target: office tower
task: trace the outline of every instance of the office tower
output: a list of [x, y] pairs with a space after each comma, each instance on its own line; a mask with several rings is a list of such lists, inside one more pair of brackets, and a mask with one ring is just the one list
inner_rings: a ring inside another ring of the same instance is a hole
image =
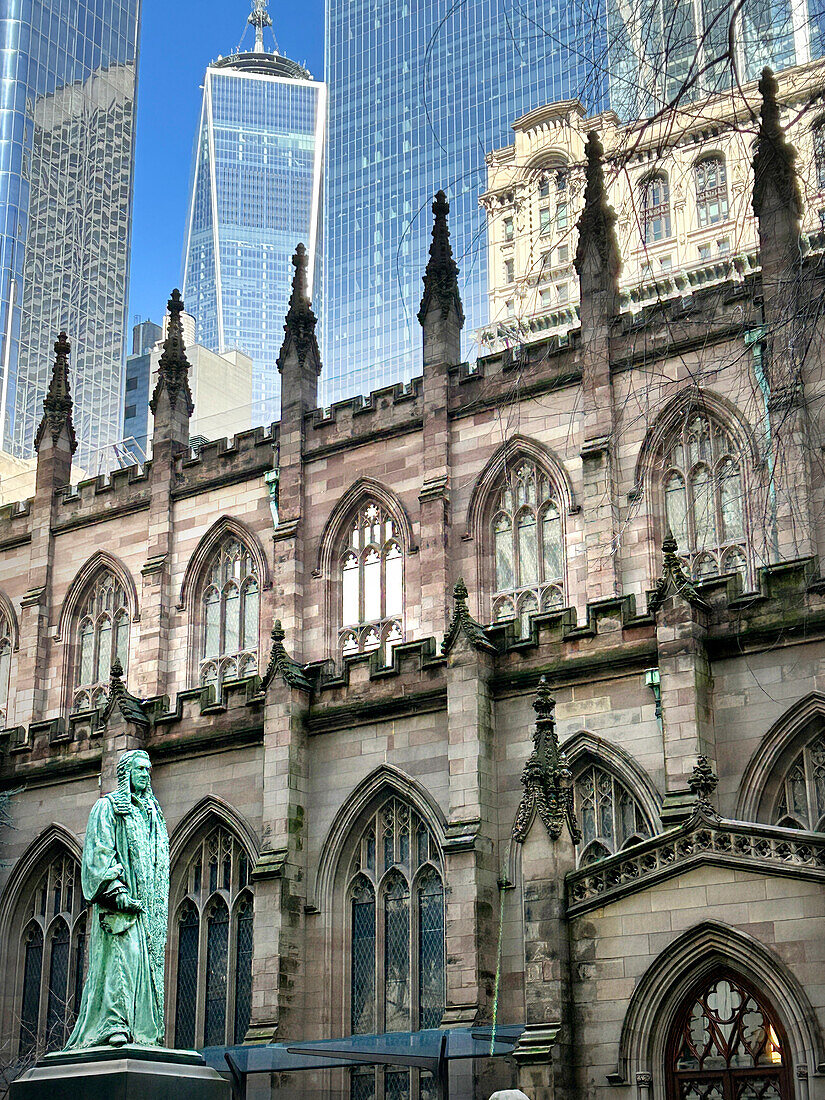
[[30, 455], [49, 377], [52, 342], [63, 328], [72, 342], [75, 424], [80, 446], [77, 459], [97, 463], [100, 450], [119, 439], [132, 197], [134, 124], [139, 0], [13, 0], [0, 15], [0, 55], [4, 59], [0, 82], [0, 302], [0, 445], [21, 456]]
[[473, 357], [472, 331], [486, 320], [486, 262], [484, 215], [477, 201], [486, 184], [485, 154], [512, 141], [511, 122], [534, 108], [559, 99], [578, 98], [594, 111], [603, 99], [603, 0], [474, 0], [452, 5], [440, 0], [328, 0], [325, 71], [331, 93], [325, 179], [325, 262], [322, 323], [324, 344], [323, 395], [328, 402], [418, 373], [420, 334], [416, 315], [421, 296], [420, 258], [429, 246], [430, 204], [436, 191], [443, 187], [450, 202], [450, 226], [466, 316], [464, 354]]
[[309, 253], [309, 278], [311, 285], [319, 265], [321, 180], [326, 103], [324, 84], [314, 80], [305, 68], [281, 55], [276, 48], [265, 50], [264, 33], [272, 24], [263, 0], [256, 0], [248, 21], [256, 30], [252, 52], [240, 52], [213, 62], [206, 70], [201, 115], [193, 159], [192, 188], [184, 257], [183, 294], [189, 311], [196, 317], [196, 342], [220, 354], [236, 347], [254, 360], [252, 421], [260, 423], [277, 418], [280, 387], [276, 362], [281, 342], [291, 279], [291, 257], [298, 242], [305, 242]]

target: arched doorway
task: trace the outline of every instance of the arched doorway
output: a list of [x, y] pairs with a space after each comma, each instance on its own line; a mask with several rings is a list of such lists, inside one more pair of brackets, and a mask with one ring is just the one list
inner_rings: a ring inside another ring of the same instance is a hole
[[746, 981], [728, 969], [720, 969], [705, 977], [683, 1001], [676, 1015], [667, 1046], [667, 1100], [789, 1100], [793, 1097], [788, 1044], [784, 1030], [771, 1004]]

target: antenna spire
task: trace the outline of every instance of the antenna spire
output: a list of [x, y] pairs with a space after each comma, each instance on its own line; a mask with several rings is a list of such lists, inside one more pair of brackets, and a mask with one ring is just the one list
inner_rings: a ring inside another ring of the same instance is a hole
[[[265, 27], [272, 28], [273, 24], [272, 19], [268, 12], [266, 4], [266, 0], [252, 0], [252, 9], [248, 19], [248, 24], [255, 28], [255, 43], [253, 52], [258, 53], [264, 53], [263, 32]], [[277, 41], [276, 43], [276, 53], [277, 51]]]

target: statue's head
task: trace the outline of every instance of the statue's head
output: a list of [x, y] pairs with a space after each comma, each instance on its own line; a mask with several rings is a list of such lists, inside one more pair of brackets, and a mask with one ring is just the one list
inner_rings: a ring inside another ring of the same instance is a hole
[[143, 796], [150, 788], [151, 763], [148, 754], [142, 750], [132, 750], [125, 753], [120, 757], [117, 767], [118, 791], [127, 794], [133, 792]]

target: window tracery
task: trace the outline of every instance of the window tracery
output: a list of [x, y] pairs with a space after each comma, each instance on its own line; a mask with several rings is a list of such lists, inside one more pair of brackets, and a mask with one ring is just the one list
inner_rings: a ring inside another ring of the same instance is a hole
[[389, 512], [372, 498], [359, 505], [346, 529], [345, 545], [339, 561], [341, 589], [339, 651], [343, 656], [380, 650], [387, 660], [393, 647], [403, 640], [404, 580], [404, 546], [397, 525]]
[[700, 989], [688, 998], [677, 1018], [668, 1046], [668, 1097], [672, 1100], [784, 1100], [790, 1096], [785, 1040], [778, 1022], [769, 1008], [745, 982], [732, 974], [721, 972], [704, 981]]
[[[445, 1006], [445, 949], [443, 873], [440, 856], [428, 826], [406, 803], [391, 797], [372, 815], [363, 829], [350, 864], [347, 889], [350, 959], [349, 1005], [351, 1033], [360, 1035], [378, 1031], [405, 1031], [439, 1027]], [[392, 1095], [426, 1097], [432, 1081], [419, 1071], [378, 1070], [352, 1073], [351, 1095], [373, 1097], [377, 1086], [383, 1087], [385, 1097]]]
[[86, 965], [86, 907], [82, 897], [78, 862], [67, 853], [55, 856], [41, 875], [29, 899], [24, 919], [20, 947], [20, 965], [18, 1057], [22, 1058], [62, 1048], [68, 1038], [79, 1008]]
[[784, 776], [776, 802], [774, 813], [774, 822], [779, 825], [816, 831], [825, 833], [825, 734], [820, 733], [811, 743], [805, 746], [797, 756]]
[[491, 523], [494, 569], [493, 621], [518, 619], [522, 636], [529, 634], [531, 615], [565, 605], [565, 568], [561, 511], [555, 489], [548, 475], [533, 461], [522, 459], [507, 473], [500, 488]]
[[579, 847], [578, 866], [585, 866], [638, 842], [651, 835], [651, 828], [638, 802], [627, 788], [612, 773], [590, 761], [576, 776], [574, 782], [574, 805], [576, 817], [581, 827], [582, 837]]
[[124, 587], [111, 571], [107, 570], [100, 573], [88, 591], [77, 619], [76, 637], [77, 641], [73, 710], [84, 710], [104, 705], [112, 666], [117, 657], [126, 673], [128, 669], [130, 624], [128, 599]]
[[7, 725], [9, 706], [10, 678], [13, 643], [12, 628], [6, 614], [0, 614], [0, 716]]
[[689, 415], [676, 435], [671, 438], [663, 457], [664, 474], [662, 482], [665, 514], [668, 526], [676, 539], [679, 552], [689, 574], [696, 579], [727, 573], [739, 573], [746, 585], [749, 577], [745, 482], [738, 450], [730, 434], [713, 418], [694, 410]]
[[186, 1049], [243, 1042], [250, 1023], [253, 931], [253, 893], [251, 888], [249, 859], [244, 848], [228, 829], [218, 826], [207, 833], [190, 856], [181, 882], [174, 928], [174, 1034], [176, 1047]]
[[212, 686], [218, 695], [224, 681], [253, 676], [258, 670], [260, 581], [256, 561], [247, 546], [233, 535], [227, 535], [215, 550], [205, 570], [201, 599], [201, 610], [199, 681], [202, 686]]

